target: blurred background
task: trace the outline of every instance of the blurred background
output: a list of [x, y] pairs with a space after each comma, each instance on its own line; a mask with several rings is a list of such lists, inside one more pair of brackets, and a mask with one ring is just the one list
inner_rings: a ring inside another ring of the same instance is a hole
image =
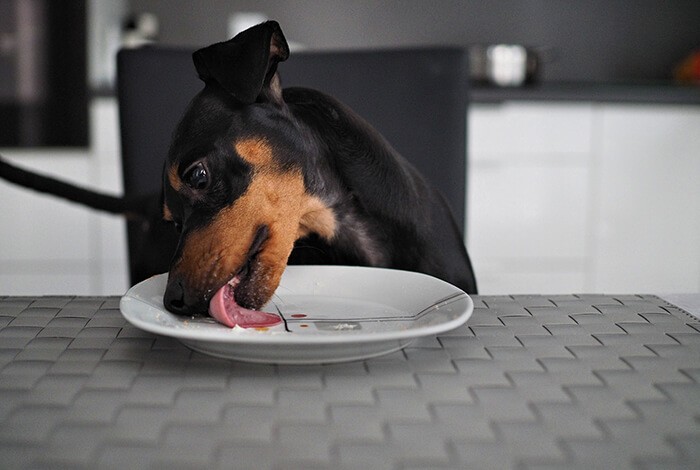
[[[482, 293], [683, 292], [700, 290], [700, 65], [700, 2], [693, 0], [506, 0], [494, 2], [471, 0], [277, 0], [273, 1], [177, 0], [0, 0], [0, 152], [17, 163], [88, 186], [121, 192], [119, 133], [114, 83], [116, 50], [151, 43], [192, 49], [225, 40], [243, 28], [268, 18], [278, 20], [294, 50], [325, 50], [447, 45], [469, 48], [472, 60], [468, 121], [466, 238]], [[124, 221], [0, 183], [0, 294], [33, 293], [120, 294], [128, 287]], [[510, 45], [500, 49], [503, 65], [485, 62], [499, 55], [486, 52], [494, 45]]]

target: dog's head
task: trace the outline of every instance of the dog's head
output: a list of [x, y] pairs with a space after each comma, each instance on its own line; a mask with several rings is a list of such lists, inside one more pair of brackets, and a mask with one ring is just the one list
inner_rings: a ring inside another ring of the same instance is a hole
[[276, 289], [296, 240], [312, 232], [331, 239], [335, 226], [333, 214], [319, 199], [308, 192], [303, 173], [303, 161], [308, 145], [283, 100], [279, 79], [276, 73], [277, 64], [289, 56], [289, 48], [277, 22], [267, 22], [242, 32], [231, 40], [196, 51], [193, 56], [196, 70], [206, 86], [192, 101], [174, 134], [164, 173], [164, 218], [173, 221], [181, 232], [178, 247], [170, 268], [164, 303], [171, 312], [182, 314], [206, 314], [210, 298], [221, 288], [235, 279], [235, 301], [246, 308], [259, 308], [269, 300]]

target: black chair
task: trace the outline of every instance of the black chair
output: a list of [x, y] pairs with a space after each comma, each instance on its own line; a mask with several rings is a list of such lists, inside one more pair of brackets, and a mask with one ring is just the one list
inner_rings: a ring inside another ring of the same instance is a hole
[[[434, 185], [445, 195], [460, 227], [464, 227], [465, 213], [466, 129], [468, 68], [467, 51], [457, 48], [422, 48], [418, 49], [372, 50], [333, 52], [295, 52], [278, 69], [283, 86], [301, 86], [318, 89], [334, 96], [349, 106], [369, 122]], [[135, 50], [122, 50], [118, 56], [117, 77], [122, 146], [124, 188], [126, 196], [138, 196], [156, 193], [161, 189], [162, 168], [172, 133], [191, 98], [203, 87], [192, 64], [191, 51], [147, 47]], [[143, 264], [144, 226], [137, 222], [128, 222], [128, 235], [131, 282], [136, 282], [153, 274], [153, 260]], [[163, 259], [157, 270], [166, 271], [169, 259]]]

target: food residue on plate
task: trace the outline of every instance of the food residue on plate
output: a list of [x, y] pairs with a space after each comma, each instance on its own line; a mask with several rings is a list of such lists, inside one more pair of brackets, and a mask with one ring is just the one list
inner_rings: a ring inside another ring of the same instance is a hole
[[355, 323], [356, 324], [348, 323], [340, 323], [335, 325], [334, 325], [333, 329], [340, 331], [343, 330], [353, 330], [357, 328], [359, 326]]

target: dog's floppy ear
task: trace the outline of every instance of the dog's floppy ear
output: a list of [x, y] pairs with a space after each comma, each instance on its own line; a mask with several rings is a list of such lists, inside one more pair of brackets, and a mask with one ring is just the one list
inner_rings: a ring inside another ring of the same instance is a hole
[[214, 44], [196, 51], [193, 55], [193, 60], [199, 76], [205, 83], [213, 81], [217, 83], [239, 101], [245, 104], [250, 104], [255, 102], [259, 95], [266, 94], [272, 80], [274, 88], [280, 88], [277, 79], [273, 80], [278, 63], [287, 59], [289, 55], [289, 47], [279, 25], [276, 21], [267, 21], [243, 31], [228, 41]]

